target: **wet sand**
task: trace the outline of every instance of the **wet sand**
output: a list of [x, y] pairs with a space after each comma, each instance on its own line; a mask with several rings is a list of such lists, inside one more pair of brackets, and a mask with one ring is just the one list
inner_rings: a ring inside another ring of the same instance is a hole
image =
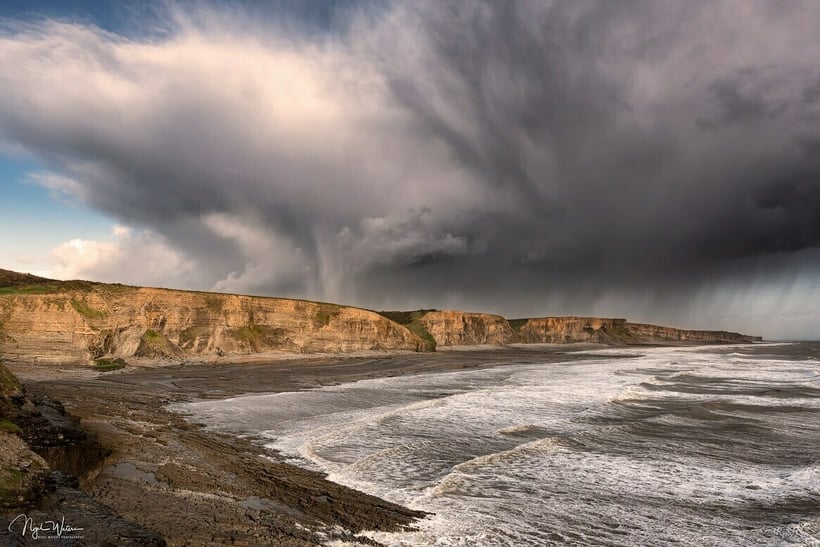
[[[39, 507], [43, 516], [63, 510], [86, 525], [85, 538], [74, 544], [161, 544], [154, 532], [170, 545], [228, 544], [233, 545], [315, 545], [331, 539], [354, 540], [362, 530], [400, 530], [424, 515], [325, 480], [320, 474], [285, 463], [255, 439], [223, 435], [206, 429], [207, 424], [192, 424], [167, 408], [172, 403], [232, 397], [240, 394], [294, 391], [376, 377], [427, 373], [514, 363], [537, 363], [590, 358], [595, 356], [573, 352], [591, 347], [539, 347], [429, 353], [406, 353], [368, 357], [319, 357], [281, 360], [270, 362], [192, 363], [160, 367], [134, 367], [94, 376], [85, 369], [8, 365], [25, 384], [28, 394], [36, 399], [61, 401], [67, 412], [81, 419], [81, 427], [95, 436], [109, 455], [92, 466], [84, 465], [78, 489], [60, 491]], [[101, 529], [120, 526], [120, 532]], [[364, 543], [373, 543], [367, 538], [357, 539]]]

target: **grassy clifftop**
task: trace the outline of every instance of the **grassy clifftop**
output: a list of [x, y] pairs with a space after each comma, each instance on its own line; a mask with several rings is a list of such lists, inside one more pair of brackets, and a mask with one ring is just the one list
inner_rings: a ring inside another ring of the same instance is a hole
[[8, 270], [0, 269], [0, 287], [12, 287], [50, 283], [55, 283], [56, 281], [25, 273], [20, 273]]
[[426, 342], [428, 351], [434, 351], [437, 343], [436, 340], [421, 320], [423, 316], [429, 312], [438, 310], [417, 310], [413, 311], [379, 311], [377, 313], [406, 328], [411, 332]]
[[[105, 284], [87, 281], [78, 280], [62, 281], [45, 278], [25, 273], [21, 273], [0, 269], [0, 295], [31, 294], [47, 294], [74, 291], [90, 291], [95, 287], [104, 286]], [[109, 285], [112, 286], [122, 286], [120, 285]]]

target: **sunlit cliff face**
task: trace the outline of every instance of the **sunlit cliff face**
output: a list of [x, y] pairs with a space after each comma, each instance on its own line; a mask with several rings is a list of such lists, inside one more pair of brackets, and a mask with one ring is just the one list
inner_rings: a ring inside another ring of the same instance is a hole
[[611, 315], [700, 328], [728, 328], [777, 337], [818, 337], [820, 223], [820, 42], [815, 37], [820, 5], [808, 1], [775, 6], [742, 2], [482, 2], [355, 4], [321, 32], [301, 32], [280, 13], [276, 24], [237, 11], [169, 9], [126, 38], [76, 21], [6, 22], [0, 40], [0, 92], [0, 137], [4, 148], [23, 149], [45, 167], [30, 179], [62, 197], [111, 216], [120, 227], [107, 241], [71, 240], [54, 250], [54, 276], [316, 298], [379, 308], [452, 307], [492, 311], [509, 316], [571, 314]]

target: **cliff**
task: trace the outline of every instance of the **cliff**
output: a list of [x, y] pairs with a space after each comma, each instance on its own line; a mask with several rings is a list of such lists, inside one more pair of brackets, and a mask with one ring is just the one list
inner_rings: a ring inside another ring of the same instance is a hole
[[425, 328], [435, 340], [437, 346], [490, 345], [501, 345], [506, 344], [513, 340], [514, 334], [507, 320], [501, 316], [483, 313], [477, 313], [457, 311], [431, 311], [424, 314], [420, 319]]
[[498, 315], [458, 311], [420, 310], [409, 312], [377, 312], [331, 304], [280, 298], [271, 298], [136, 287], [78, 281], [63, 282], [0, 270], [0, 358], [31, 363], [95, 363], [102, 371], [119, 367], [130, 357], [179, 360], [193, 356], [233, 356], [272, 352], [303, 353], [340, 353], [367, 350], [397, 350], [432, 351], [438, 346], [501, 345], [513, 343], [562, 343], [585, 342], [609, 344], [694, 343], [737, 343], [757, 341], [761, 339], [730, 332], [696, 331], [630, 323], [623, 319], [579, 317], [548, 317], [510, 320]]
[[646, 324], [631, 323], [627, 322], [626, 327], [633, 338], [632, 343], [682, 342], [699, 343], [740, 343], [761, 342], [763, 337], [744, 335], [736, 332], [695, 330], [686, 330]]
[[204, 293], [74, 282], [32, 288], [28, 286], [0, 292], [0, 356], [6, 360], [48, 363], [88, 363], [93, 360], [112, 360], [132, 357], [161, 358], [212, 355], [241, 355], [274, 351], [304, 353], [332, 352], [337, 353], [365, 350], [424, 350], [427, 344], [405, 328], [373, 312], [342, 306], [297, 300]]
[[761, 337], [754, 337], [731, 332], [719, 331], [688, 330], [629, 322], [619, 318], [579, 317], [546, 317], [508, 320], [498, 315], [457, 311], [420, 310], [413, 312], [379, 312], [412, 330], [422, 338], [433, 340], [437, 347], [476, 345], [502, 345], [516, 343], [550, 343], [554, 344], [575, 343], [595, 343], [613, 345], [628, 345], [678, 343], [747, 343], [761, 341]]
[[514, 325], [519, 322], [520, 326], [517, 330], [517, 340], [522, 343], [600, 343], [609, 344], [638, 342], [632, 339], [625, 319], [618, 319], [577, 317], [570, 317], [547, 317], [513, 321]]
[[516, 327], [517, 341], [524, 343], [576, 343], [583, 342], [621, 345], [671, 343], [746, 343], [762, 341], [761, 337], [750, 336], [732, 332], [720, 331], [687, 330], [646, 324], [630, 323], [626, 319], [585, 317], [544, 317], [511, 321]]

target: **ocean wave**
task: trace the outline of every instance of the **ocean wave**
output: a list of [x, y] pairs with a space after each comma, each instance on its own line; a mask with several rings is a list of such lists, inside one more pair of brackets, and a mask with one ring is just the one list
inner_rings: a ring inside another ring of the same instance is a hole
[[[812, 361], [757, 355], [754, 348], [641, 348], [641, 356], [622, 358], [628, 350], [612, 349], [619, 359], [600, 359], [563, 366], [512, 366], [483, 371], [384, 379], [375, 382], [336, 386], [332, 394], [304, 395], [269, 400], [271, 404], [310, 405], [322, 400], [321, 414], [273, 412], [254, 407], [233, 413], [247, 422], [253, 415], [288, 416], [267, 430], [283, 453], [319, 462], [332, 480], [414, 508], [435, 513], [418, 524], [418, 530], [370, 536], [387, 545], [522, 545], [600, 544], [645, 546], [659, 544], [699, 545], [814, 544], [820, 524], [815, 513], [820, 499], [820, 470], [816, 455], [820, 440], [820, 369]], [[766, 352], [799, 353], [793, 346], [771, 347]]]

